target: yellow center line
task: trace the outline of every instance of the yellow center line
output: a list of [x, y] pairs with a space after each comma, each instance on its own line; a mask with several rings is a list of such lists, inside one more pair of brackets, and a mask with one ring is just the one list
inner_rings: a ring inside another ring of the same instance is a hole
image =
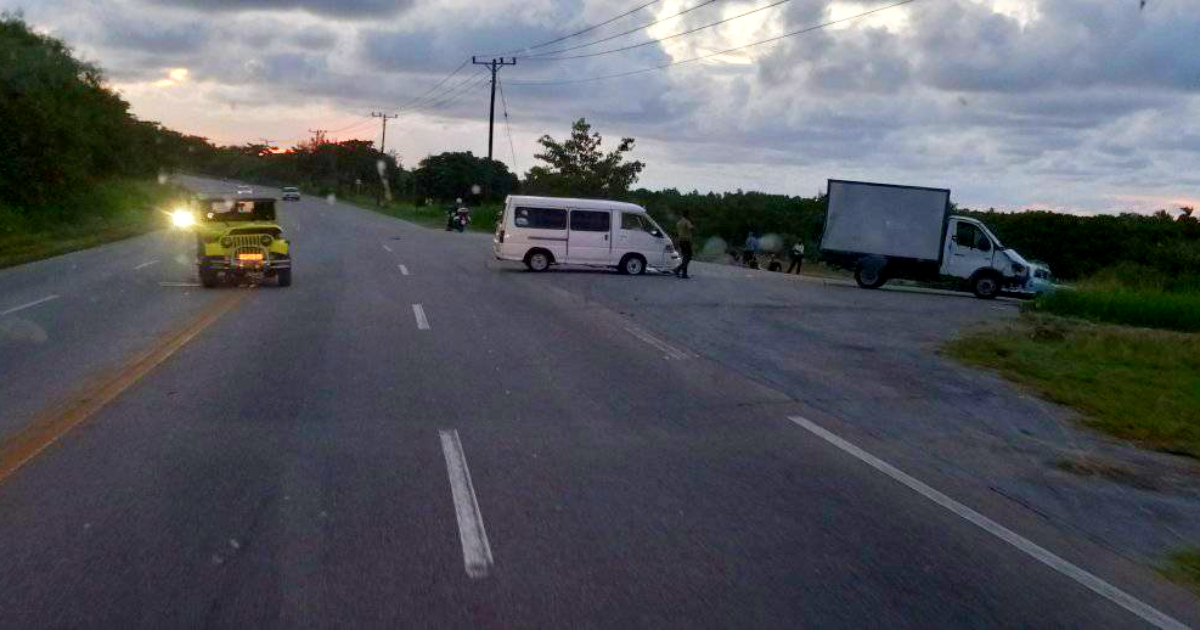
[[6, 479], [72, 430], [114, 400], [228, 312], [245, 300], [249, 293], [244, 291], [235, 291], [223, 295], [206, 308], [187, 325], [133, 358], [107, 378], [72, 395], [66, 402], [46, 410], [19, 432], [0, 442], [0, 483]]

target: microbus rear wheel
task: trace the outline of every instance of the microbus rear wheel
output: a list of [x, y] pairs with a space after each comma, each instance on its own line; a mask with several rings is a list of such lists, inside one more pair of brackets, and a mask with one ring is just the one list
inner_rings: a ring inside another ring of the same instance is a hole
[[532, 251], [526, 256], [525, 263], [528, 268], [532, 271], [539, 272], [547, 270], [550, 265], [550, 257], [545, 251]]
[[640, 256], [634, 255], [628, 255], [622, 259], [619, 265], [619, 271], [624, 274], [629, 275], [641, 275], [645, 270], [646, 266], [645, 262]]

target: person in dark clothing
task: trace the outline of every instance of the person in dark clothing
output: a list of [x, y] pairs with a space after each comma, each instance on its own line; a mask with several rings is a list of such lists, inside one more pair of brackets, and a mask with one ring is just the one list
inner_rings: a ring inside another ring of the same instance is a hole
[[693, 246], [695, 227], [691, 221], [689, 211], [684, 210], [680, 219], [677, 223], [676, 228], [679, 248], [682, 261], [680, 265], [675, 271], [675, 275], [683, 279], [689, 278], [688, 273], [688, 267], [693, 255]]
[[787, 273], [792, 273], [794, 268], [795, 273], [799, 276], [804, 254], [804, 244], [798, 240], [789, 251], [789, 255], [791, 262], [787, 271]]

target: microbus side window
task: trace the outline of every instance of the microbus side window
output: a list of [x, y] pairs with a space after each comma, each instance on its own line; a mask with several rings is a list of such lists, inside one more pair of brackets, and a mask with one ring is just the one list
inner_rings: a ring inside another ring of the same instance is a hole
[[514, 226], [522, 228], [563, 230], [567, 228], [567, 213], [566, 209], [551, 208], [517, 207], [514, 212]]
[[649, 224], [643, 220], [639, 214], [630, 212], [623, 212], [621, 228], [624, 230], [645, 231], [647, 232], [651, 231]]
[[572, 231], [608, 232], [611, 228], [611, 211], [572, 210], [570, 222]]

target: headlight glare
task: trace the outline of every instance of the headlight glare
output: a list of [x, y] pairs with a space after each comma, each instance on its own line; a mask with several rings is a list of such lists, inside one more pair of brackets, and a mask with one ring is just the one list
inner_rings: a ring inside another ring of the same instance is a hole
[[195, 218], [191, 212], [185, 209], [176, 209], [171, 214], [172, 223], [175, 227], [182, 228], [193, 226], [195, 223]]

